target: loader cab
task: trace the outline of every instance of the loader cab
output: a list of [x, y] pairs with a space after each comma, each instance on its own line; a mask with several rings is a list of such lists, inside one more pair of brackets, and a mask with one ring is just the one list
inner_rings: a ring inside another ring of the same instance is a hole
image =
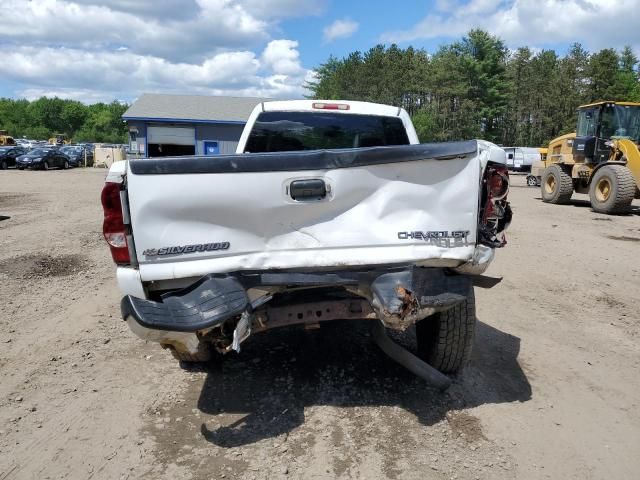
[[600, 102], [598, 103], [579, 107], [576, 137], [573, 144], [573, 155], [575, 163], [600, 163], [605, 162], [609, 159], [610, 151], [610, 139], [615, 138], [631, 138], [636, 144], [640, 143], [640, 104], [628, 102]]
[[49, 140], [49, 144], [52, 145], [61, 146], [69, 143], [69, 142], [66, 138], [65, 134], [58, 133], [54, 133], [52, 137]]
[[599, 141], [601, 125], [602, 109], [601, 105], [581, 107], [578, 110], [578, 117], [576, 137], [573, 143], [573, 155], [575, 163], [597, 163], [598, 153], [600, 149]]

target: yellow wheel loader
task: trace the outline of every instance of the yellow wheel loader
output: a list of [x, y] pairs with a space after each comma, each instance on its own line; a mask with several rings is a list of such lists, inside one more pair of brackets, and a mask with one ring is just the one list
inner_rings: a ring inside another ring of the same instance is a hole
[[52, 138], [49, 139], [48, 143], [52, 145], [56, 145], [60, 146], [65, 145], [70, 143], [70, 141], [66, 138], [65, 134], [55, 133]]
[[13, 137], [9, 136], [7, 131], [5, 130], [0, 130], [0, 146], [13, 146], [17, 145]]
[[544, 202], [557, 204], [568, 203], [574, 192], [589, 194], [591, 205], [594, 211], [608, 214], [618, 214], [628, 212], [634, 198], [640, 198], [640, 103], [607, 101], [582, 106], [578, 108], [577, 132], [561, 136], [551, 141], [548, 147], [546, 159], [533, 165], [532, 176], [541, 188], [541, 195]]

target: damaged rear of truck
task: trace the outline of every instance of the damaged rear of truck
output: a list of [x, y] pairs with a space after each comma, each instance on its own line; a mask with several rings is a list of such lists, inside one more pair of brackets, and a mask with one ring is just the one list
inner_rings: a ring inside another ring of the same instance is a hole
[[485, 141], [475, 141], [239, 154], [214, 157], [189, 157], [135, 160], [113, 164], [102, 192], [105, 237], [117, 266], [117, 278], [122, 293], [121, 312], [135, 334], [171, 349], [178, 360], [201, 361], [239, 349], [249, 335], [284, 326], [317, 323], [333, 320], [366, 319], [400, 331], [415, 325], [419, 357], [443, 373], [455, 373], [464, 366], [470, 353], [476, 319], [472, 277], [482, 274], [493, 258], [495, 249], [503, 246], [511, 214], [507, 198], [509, 183], [503, 150]]

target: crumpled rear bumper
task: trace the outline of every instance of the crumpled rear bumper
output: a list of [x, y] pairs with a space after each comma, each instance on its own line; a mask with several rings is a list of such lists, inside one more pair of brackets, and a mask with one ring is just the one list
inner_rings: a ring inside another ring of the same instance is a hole
[[[242, 273], [204, 276], [188, 288], [163, 295], [160, 301], [145, 300], [131, 296], [125, 296], [121, 303], [122, 317], [129, 322], [134, 321], [144, 329], [181, 332], [196, 332], [217, 327], [245, 312], [254, 313], [247, 290], [260, 287], [279, 287], [284, 290], [300, 288], [341, 287], [363, 299], [366, 305], [344, 310], [352, 318], [379, 318], [388, 328], [403, 329], [432, 314], [452, 307], [466, 298], [472, 285], [470, 277], [453, 273], [441, 268], [425, 268], [409, 266], [380, 269], [332, 271], [311, 273], [297, 272]], [[299, 322], [288, 323], [304, 323], [319, 318], [301, 316]], [[268, 309], [268, 305], [256, 309], [255, 313], [260, 313], [260, 309]], [[268, 318], [268, 310], [265, 315], [257, 315], [263, 319]]]

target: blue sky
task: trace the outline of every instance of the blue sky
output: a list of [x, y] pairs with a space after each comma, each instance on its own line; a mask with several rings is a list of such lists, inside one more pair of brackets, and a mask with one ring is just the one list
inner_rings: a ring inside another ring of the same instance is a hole
[[[282, 25], [284, 31], [293, 38], [300, 39], [300, 48], [301, 56], [310, 68], [322, 63], [331, 54], [342, 58], [355, 50], [365, 51], [378, 43], [390, 43], [382, 42], [381, 35], [392, 27], [396, 29], [409, 29], [415, 23], [415, 19], [425, 17], [432, 8], [435, 2], [430, 1], [408, 0], [400, 2], [369, 2], [361, 0], [333, 1], [324, 18], [310, 17], [287, 20]], [[323, 43], [323, 30], [325, 26], [333, 21], [347, 19], [358, 23], [358, 29], [352, 36], [345, 38], [339, 38], [330, 43]], [[432, 51], [449, 39], [442, 39], [423, 40], [416, 42], [407, 42], [405, 46], [412, 44]]]
[[32, 99], [43, 95], [77, 99], [86, 103], [114, 100], [131, 101], [144, 92], [300, 98], [305, 93], [304, 82], [313, 78], [313, 69], [331, 54], [341, 57], [355, 50], [363, 51], [379, 43], [397, 43], [403, 47], [411, 45], [434, 52], [440, 45], [459, 39], [471, 28], [482, 28], [502, 38], [510, 49], [525, 45], [534, 49], [553, 48], [562, 54], [572, 42], [580, 42], [589, 50], [630, 45], [640, 54], [640, 0], [399, 0], [395, 1], [333, 0], [158, 0], [146, 2], [131, 0], [3, 0], [3, 11], [12, 13], [13, 22], [0, 21], [0, 47], [3, 51], [0, 96]]

